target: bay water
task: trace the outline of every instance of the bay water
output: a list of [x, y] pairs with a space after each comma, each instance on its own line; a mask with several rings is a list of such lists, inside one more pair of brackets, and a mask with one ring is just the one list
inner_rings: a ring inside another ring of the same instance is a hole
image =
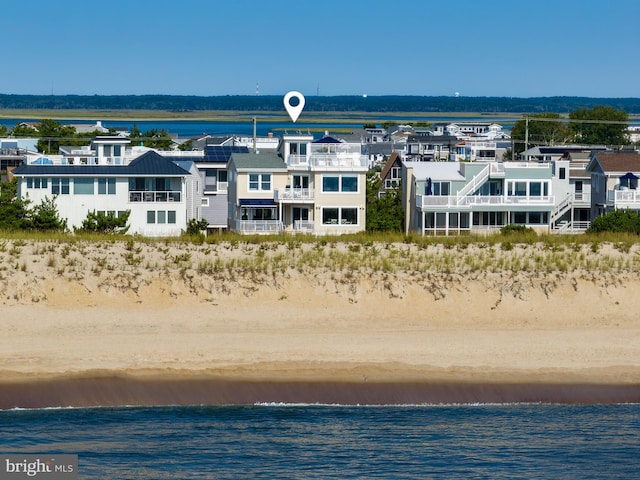
[[234, 479], [254, 478], [336, 479], [383, 478], [387, 479], [480, 478], [628, 479], [640, 476], [640, 404], [585, 405], [519, 404], [366, 406], [260, 404], [256, 405], [42, 409], [0, 411], [0, 453], [78, 454], [78, 479]]

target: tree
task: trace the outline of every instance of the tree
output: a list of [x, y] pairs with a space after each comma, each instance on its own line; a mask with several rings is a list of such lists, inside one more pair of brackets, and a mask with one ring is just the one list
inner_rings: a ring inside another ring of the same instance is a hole
[[178, 146], [178, 149], [181, 151], [191, 151], [193, 148], [193, 140], [190, 139], [182, 143]]
[[110, 211], [106, 213], [93, 211], [87, 212], [87, 217], [82, 221], [82, 226], [77, 230], [87, 232], [92, 232], [110, 234], [124, 234], [128, 231], [129, 227], [127, 224], [131, 211], [127, 210], [116, 216], [115, 212]]
[[399, 185], [392, 190], [388, 191], [382, 196], [378, 195], [381, 187], [380, 170], [380, 166], [376, 169], [372, 169], [367, 175], [366, 195], [367, 199], [366, 231], [403, 231], [404, 211], [402, 207], [401, 192]]
[[511, 133], [511, 137], [514, 143], [514, 153], [516, 157], [525, 150], [526, 143], [530, 147], [544, 145], [551, 145], [568, 142], [569, 136], [569, 132], [566, 124], [562, 122], [561, 115], [556, 113], [543, 113], [528, 115], [528, 138], [527, 135], [527, 123], [526, 119], [519, 120], [515, 123]]
[[17, 197], [17, 181], [14, 179], [13, 181], [0, 183], [0, 229], [9, 230], [17, 230], [23, 228], [27, 212], [28, 202], [22, 200]]
[[55, 120], [45, 119], [39, 123], [37, 134], [40, 138], [37, 144], [38, 151], [47, 154], [57, 154], [59, 150], [59, 146], [62, 140], [66, 144], [72, 144], [76, 133], [75, 128], [71, 126], [65, 126]]
[[67, 223], [66, 219], [62, 219], [59, 215], [55, 201], [53, 198], [45, 197], [40, 203], [28, 211], [23, 224], [23, 228], [41, 231], [54, 231], [58, 230], [65, 231], [67, 230]]
[[[580, 108], [574, 111], [569, 114], [571, 121], [569, 125], [570, 130], [573, 134], [576, 142], [592, 145], [623, 145], [629, 143], [626, 133], [629, 123], [628, 114], [623, 110], [617, 110], [611, 106], [599, 105], [590, 109]], [[580, 122], [582, 120], [587, 122]]]
[[159, 130], [157, 129], [152, 129], [142, 133], [139, 129], [136, 124], [134, 124], [129, 136], [133, 144], [138, 143], [150, 148], [165, 149], [170, 149], [172, 142], [168, 132], [164, 128]]

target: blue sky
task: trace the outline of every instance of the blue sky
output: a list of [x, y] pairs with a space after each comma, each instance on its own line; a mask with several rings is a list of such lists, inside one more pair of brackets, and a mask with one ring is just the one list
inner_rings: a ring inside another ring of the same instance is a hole
[[545, 96], [640, 97], [640, 0], [457, 0], [450, 2], [422, 0], [224, 0], [112, 0], [105, 2], [82, 0], [8, 1], [2, 6], [0, 80], [0, 94], [99, 94], [254, 95], [258, 83], [261, 95], [280, 95], [295, 89], [306, 95], [435, 95], [531, 97]]

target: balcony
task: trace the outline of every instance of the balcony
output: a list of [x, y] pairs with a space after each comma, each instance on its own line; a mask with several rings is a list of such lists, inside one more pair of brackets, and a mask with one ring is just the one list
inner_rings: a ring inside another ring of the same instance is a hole
[[416, 205], [423, 210], [459, 208], [466, 209], [477, 207], [504, 206], [502, 207], [525, 206], [548, 208], [552, 208], [554, 205], [555, 196], [509, 196], [499, 195], [489, 196], [469, 195], [460, 197], [453, 196], [416, 195]]
[[292, 203], [301, 202], [310, 202], [314, 200], [314, 190], [309, 188], [289, 187], [289, 186], [282, 189], [276, 190], [275, 195], [275, 201], [278, 202]]
[[159, 202], [181, 202], [181, 191], [129, 191], [129, 202], [135, 203], [140, 202], [148, 203]]
[[608, 192], [607, 199], [609, 204], [613, 204], [614, 208], [619, 209], [623, 209], [640, 210], [640, 190], [634, 190], [630, 189], [628, 190], [609, 190]]
[[228, 190], [228, 182], [218, 182], [215, 178], [211, 178], [207, 177], [205, 181], [204, 190], [204, 194], [227, 194]]
[[235, 230], [241, 233], [276, 233], [283, 230], [283, 226], [281, 220], [235, 220]]

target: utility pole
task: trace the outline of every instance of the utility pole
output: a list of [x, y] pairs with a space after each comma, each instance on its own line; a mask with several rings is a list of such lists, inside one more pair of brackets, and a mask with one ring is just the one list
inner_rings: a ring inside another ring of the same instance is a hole
[[[528, 150], [528, 135], [529, 123], [529, 119], [527, 115], [525, 118], [525, 152], [529, 151]], [[526, 152], [525, 161], [529, 162], [529, 156]]]
[[256, 154], [257, 152], [257, 130], [256, 125], [257, 119], [254, 115], [253, 120], [253, 153]]

